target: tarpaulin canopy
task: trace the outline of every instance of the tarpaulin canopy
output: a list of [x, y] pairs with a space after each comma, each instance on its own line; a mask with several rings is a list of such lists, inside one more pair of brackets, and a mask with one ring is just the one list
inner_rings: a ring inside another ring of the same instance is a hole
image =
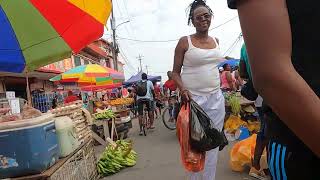
[[[143, 73], [144, 72], [139, 72], [139, 73], [133, 76], [123, 83], [124, 85], [128, 86], [138, 82], [142, 80], [141, 77]], [[148, 75], [148, 80], [153, 81], [161, 81], [161, 76], [156, 76]]]
[[72, 51], [76, 53], [93, 41], [98, 39], [103, 35], [104, 27], [110, 14], [112, 6], [110, 0], [0, 0], [0, 71], [7, 72], [22, 73], [25, 69], [31, 71], [43, 66], [63, 59], [71, 55]]
[[235, 66], [239, 66], [239, 64], [240, 60], [238, 59], [230, 59], [225, 61], [224, 61], [219, 64], [219, 67], [221, 67], [225, 64], [229, 64], [233, 69]]

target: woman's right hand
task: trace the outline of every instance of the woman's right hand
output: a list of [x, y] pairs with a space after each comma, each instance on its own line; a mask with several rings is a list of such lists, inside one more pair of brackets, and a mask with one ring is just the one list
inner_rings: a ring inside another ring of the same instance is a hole
[[189, 91], [185, 89], [186, 90], [183, 90], [181, 95], [182, 99], [182, 102], [189, 102], [190, 101], [192, 96], [190, 92]]

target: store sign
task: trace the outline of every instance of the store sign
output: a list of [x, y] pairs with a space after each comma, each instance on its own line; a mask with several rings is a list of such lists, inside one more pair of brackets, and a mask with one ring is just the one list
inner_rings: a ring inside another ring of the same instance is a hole
[[63, 61], [65, 70], [67, 71], [73, 68], [72, 62], [71, 58], [69, 58], [64, 60]]
[[40, 68], [39, 69], [39, 70], [51, 72], [58, 72], [56, 73], [62, 72], [61, 69], [58, 68], [55, 63], [54, 63], [47, 65]]
[[50, 70], [54, 70], [52, 71], [57, 70], [55, 64], [50, 64], [48, 65], [47, 65], [41, 68], [41, 69]]

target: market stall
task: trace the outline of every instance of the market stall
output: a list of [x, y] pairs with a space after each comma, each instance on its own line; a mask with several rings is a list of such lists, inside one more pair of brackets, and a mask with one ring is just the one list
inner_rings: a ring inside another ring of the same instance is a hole
[[23, 101], [7, 99], [1, 100], [0, 111], [0, 147], [5, 147], [0, 149], [0, 179], [18, 177], [22, 179], [33, 179], [25, 176], [37, 174], [35, 179], [94, 179], [96, 175], [96, 164], [92, 142], [91, 134], [89, 130], [90, 126], [89, 116], [76, 105], [67, 106], [48, 113], [43, 113], [31, 107], [31, 98], [28, 75], [31, 71], [54, 62], [70, 57], [71, 53], [77, 53], [88, 44], [103, 36], [104, 26], [111, 12], [112, 4], [108, 1], [91, 2], [79, 0], [69, 1], [36, 1], [1, 1], [0, 6], [1, 11], [0, 16], [0, 24], [1, 28], [0, 39], [0, 49], [1, 72], [22, 73], [26, 79], [26, 89], [29, 106], [24, 106]]
[[252, 134], [258, 132], [260, 128], [260, 123], [258, 120], [257, 116], [255, 114], [256, 111], [254, 107], [254, 101], [251, 101], [241, 96], [240, 92], [225, 92], [224, 94], [226, 102], [225, 104], [226, 108], [226, 114], [224, 126], [224, 131], [228, 140], [231, 141], [244, 139], [248, 137]]
[[3, 103], [0, 109], [0, 139], [1, 137], [0, 146], [5, 148], [0, 148], [0, 179], [10, 177], [19, 177], [23, 176], [23, 179], [28, 179], [27, 175], [38, 174], [30, 177], [30, 179], [37, 177], [50, 177], [50, 179], [61, 179], [61, 177], [66, 177], [65, 174], [70, 174], [71, 177], [76, 174], [80, 177], [78, 171], [91, 173], [83, 175], [80, 179], [88, 176], [92, 177], [97, 175], [95, 165], [95, 160], [91, 131], [92, 120], [91, 116], [86, 110], [82, 108], [82, 102], [78, 101], [68, 106], [61, 107], [53, 110], [47, 113], [42, 113], [38, 110], [26, 105], [22, 108], [21, 113], [12, 113], [12, 108]]
[[[244, 172], [247, 167], [252, 167], [253, 158], [255, 155], [255, 150], [256, 144], [257, 134], [260, 130], [260, 121], [254, 105], [255, 102], [248, 100], [242, 96], [241, 96], [240, 92], [228, 92], [224, 94], [226, 101], [226, 114], [224, 126], [224, 133], [228, 141], [236, 141], [232, 145], [230, 153], [230, 158], [229, 162], [231, 170], [238, 172]], [[257, 169], [251, 168], [249, 175], [253, 172], [257, 175], [262, 178], [266, 177], [264, 170], [268, 168], [266, 150], [261, 154], [260, 161], [260, 170], [255, 170]]]
[[[97, 109], [97, 113], [93, 114], [94, 119], [95, 119], [94, 123], [96, 128], [93, 132], [94, 133], [94, 137], [100, 144], [105, 145], [107, 140], [107, 138], [111, 138], [112, 140], [123, 139], [127, 138], [127, 135], [130, 128], [132, 128], [132, 124], [130, 114], [130, 110], [128, 107], [128, 105], [132, 104], [134, 100], [131, 98], [119, 98], [117, 99], [105, 101], [102, 103], [108, 105], [108, 109], [103, 110]], [[100, 138], [104, 137], [104, 140]], [[99, 127], [103, 127], [104, 128], [99, 128]]]

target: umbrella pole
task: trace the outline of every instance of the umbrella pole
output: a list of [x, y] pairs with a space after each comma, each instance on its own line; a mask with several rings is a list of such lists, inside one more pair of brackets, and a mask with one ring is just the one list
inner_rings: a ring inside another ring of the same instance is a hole
[[29, 86], [29, 81], [28, 72], [26, 72], [26, 87], [27, 97], [28, 105], [31, 106], [32, 104], [31, 98], [31, 94]]

